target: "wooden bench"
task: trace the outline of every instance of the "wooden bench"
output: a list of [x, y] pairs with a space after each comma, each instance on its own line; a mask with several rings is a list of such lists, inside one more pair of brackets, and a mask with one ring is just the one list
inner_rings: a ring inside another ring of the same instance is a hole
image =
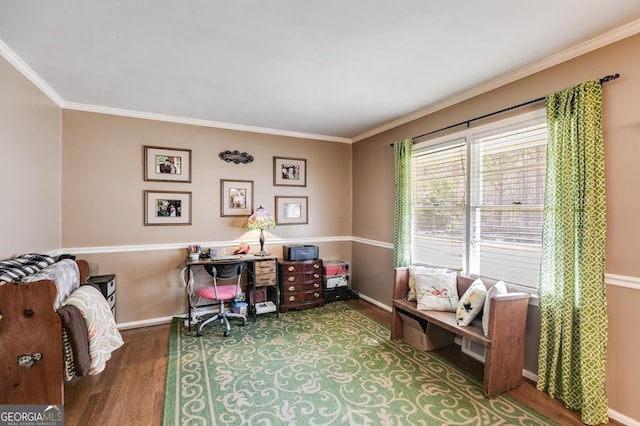
[[[421, 326], [417, 331], [423, 340], [422, 349], [431, 350], [453, 345], [454, 335], [462, 336], [485, 347], [483, 387], [484, 395], [490, 398], [520, 385], [522, 381], [522, 373], [524, 362], [524, 340], [529, 294], [521, 292], [512, 292], [492, 297], [490, 301], [488, 328], [488, 337], [484, 335], [481, 324], [477, 320], [468, 326], [457, 326], [455, 312], [425, 311], [416, 309], [416, 302], [407, 301], [409, 268], [395, 268], [393, 294], [391, 339], [403, 339], [403, 329], [407, 331], [407, 324], [403, 322], [419, 321]], [[458, 293], [461, 298], [474, 280], [458, 275], [457, 280]], [[494, 284], [484, 284], [488, 289]], [[416, 329], [409, 332], [416, 333]]]

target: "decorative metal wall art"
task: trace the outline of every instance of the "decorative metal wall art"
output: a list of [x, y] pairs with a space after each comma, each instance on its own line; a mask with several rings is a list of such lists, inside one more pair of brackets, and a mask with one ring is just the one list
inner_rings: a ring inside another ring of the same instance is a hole
[[246, 152], [240, 152], [236, 150], [232, 151], [227, 150], [219, 153], [219, 158], [227, 162], [231, 162], [235, 164], [240, 164], [238, 163], [246, 164], [252, 162], [254, 159], [254, 157]]

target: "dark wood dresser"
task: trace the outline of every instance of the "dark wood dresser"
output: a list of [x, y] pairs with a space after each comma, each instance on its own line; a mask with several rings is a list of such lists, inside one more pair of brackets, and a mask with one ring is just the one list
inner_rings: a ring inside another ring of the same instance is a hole
[[320, 306], [324, 305], [324, 301], [322, 283], [322, 259], [316, 260], [294, 261], [279, 260], [279, 268], [281, 291], [281, 298], [280, 311], [285, 312], [291, 309], [306, 309], [315, 306]]

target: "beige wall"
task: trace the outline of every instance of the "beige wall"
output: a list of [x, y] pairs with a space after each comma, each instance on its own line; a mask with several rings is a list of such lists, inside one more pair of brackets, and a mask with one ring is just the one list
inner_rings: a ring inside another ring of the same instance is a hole
[[[321, 257], [350, 259], [351, 211], [351, 146], [347, 144], [284, 137], [67, 110], [63, 112], [63, 154], [62, 247], [91, 262], [94, 274], [117, 274], [117, 320], [119, 324], [146, 321], [182, 314], [186, 311], [186, 298], [179, 277], [186, 255], [185, 246], [195, 243], [217, 246], [235, 246], [241, 241], [251, 242], [254, 252], [258, 250], [258, 231], [246, 230], [246, 217], [220, 217], [220, 179], [254, 180], [254, 203], [274, 213], [275, 195], [308, 196], [308, 225], [282, 225], [266, 232], [267, 249], [281, 257], [283, 243], [319, 244]], [[192, 183], [146, 182], [143, 178], [143, 145], [192, 149]], [[187, 191], [192, 193], [192, 226], [143, 226], [143, 190]], [[307, 187], [273, 187], [273, 156], [307, 159]], [[225, 149], [251, 153], [255, 160], [247, 165], [223, 162], [217, 155]]]
[[[640, 350], [640, 343], [634, 337], [637, 333], [634, 306], [640, 305], [640, 290], [635, 282], [640, 275], [639, 249], [640, 225], [637, 215], [640, 210], [640, 192], [634, 189], [640, 179], [640, 117], [638, 103], [640, 90], [640, 35], [636, 35], [461, 103], [354, 144], [353, 149], [354, 237], [370, 239], [385, 243], [392, 243], [393, 168], [391, 143], [397, 140], [418, 135], [540, 97], [587, 80], [619, 72], [622, 77], [605, 85], [603, 119], [605, 143], [608, 217], [607, 260], [607, 273], [626, 276], [632, 288], [608, 285], [609, 338], [607, 368], [607, 387], [611, 408], [633, 419], [640, 420], [640, 407], [637, 403], [637, 384], [640, 379], [640, 365], [635, 360], [635, 356]], [[383, 303], [389, 305], [391, 297], [391, 273], [387, 266], [391, 264], [392, 250], [387, 250], [382, 259], [379, 246], [368, 244], [353, 244], [353, 259], [377, 258], [377, 264], [354, 262], [354, 275], [366, 274], [370, 279], [358, 281], [359, 289], [363, 294], [370, 294]], [[528, 348], [528, 365], [535, 364], [537, 349], [535, 336], [527, 336]], [[539, 317], [534, 311], [529, 317], [533, 322]], [[375, 199], [366, 195], [376, 192]], [[538, 330], [533, 323], [529, 330]]]
[[[246, 217], [220, 217], [220, 179], [254, 180], [254, 204], [263, 206], [274, 214], [274, 195], [308, 196], [309, 225], [288, 225], [278, 227], [268, 233], [280, 238], [314, 238], [330, 236], [348, 236], [351, 232], [351, 147], [347, 144], [284, 137], [67, 110], [63, 114], [63, 247], [73, 247], [181, 243], [240, 239], [246, 232]], [[148, 182], [143, 180], [143, 145], [192, 149], [192, 183]], [[192, 192], [192, 226], [143, 226], [143, 194], [144, 190]], [[307, 187], [273, 187], [273, 156], [307, 158]], [[253, 155], [254, 161], [248, 164], [227, 163], [217, 157], [224, 150], [236, 150]], [[249, 235], [257, 241], [257, 230]]]
[[2, 185], [2, 208], [0, 224], [0, 259], [10, 257], [27, 252], [37, 252], [54, 250], [60, 248], [60, 217], [61, 178], [60, 165], [61, 158], [60, 135], [61, 123], [60, 110], [54, 103], [11, 65], [0, 57], [0, 144], [2, 156], [2, 166], [0, 170], [0, 181]]

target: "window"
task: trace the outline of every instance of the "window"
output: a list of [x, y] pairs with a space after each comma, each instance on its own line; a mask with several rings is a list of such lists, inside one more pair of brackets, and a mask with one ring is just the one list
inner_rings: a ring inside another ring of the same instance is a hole
[[542, 217], [545, 175], [547, 132], [543, 109], [433, 140], [417, 143], [413, 149], [412, 240], [412, 258], [413, 262], [459, 269], [468, 274], [477, 274], [531, 287], [537, 287], [542, 237]]

